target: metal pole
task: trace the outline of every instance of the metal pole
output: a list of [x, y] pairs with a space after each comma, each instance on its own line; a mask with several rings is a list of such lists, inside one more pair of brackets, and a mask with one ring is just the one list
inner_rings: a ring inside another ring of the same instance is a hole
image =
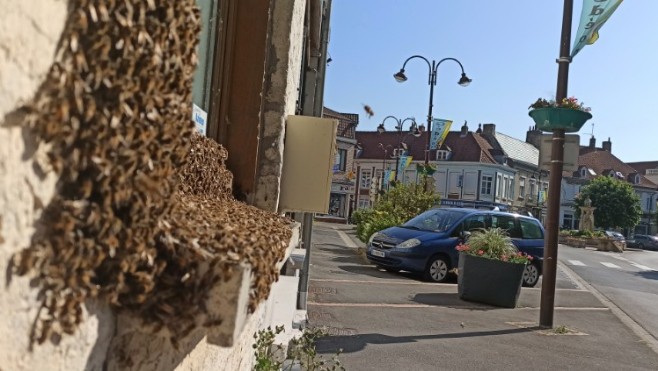
[[[558, 246], [558, 230], [561, 187], [564, 153], [565, 131], [561, 129], [553, 130], [549, 185], [548, 208], [546, 226], [546, 241], [544, 253], [543, 274], [541, 293], [539, 326], [546, 328], [553, 328], [553, 322]], [[556, 101], [561, 102], [567, 95], [569, 64], [571, 60], [569, 56], [573, 7], [573, 0], [564, 0], [564, 5], [561, 35], [559, 65], [557, 82]]]
[[429, 165], [429, 161], [431, 141], [431, 126], [432, 122], [433, 100], [433, 96], [434, 86], [436, 83], [436, 65], [434, 59], [430, 68], [429, 84], [430, 82], [430, 89], [429, 106], [427, 122], [427, 145], [425, 157], [425, 165]]
[[312, 226], [314, 217], [313, 213], [307, 213], [309, 212], [303, 214], [303, 220], [302, 239], [303, 247], [305, 250], [305, 256], [303, 264], [303, 268], [300, 272], [300, 279], [299, 283], [297, 308], [305, 310], [307, 308], [308, 286], [308, 282], [310, 274], [309, 270], [310, 266], [311, 250]]
[[384, 153], [385, 151], [385, 155], [383, 159], [383, 167], [381, 175], [381, 190], [385, 190], [385, 179], [384, 181], [386, 166], [387, 155], [387, 151], [385, 148]]
[[399, 156], [399, 146], [398, 148], [398, 152], [395, 157], [396, 158], [395, 173], [394, 179], [397, 184], [398, 177], [399, 163], [400, 154]]
[[[324, 84], [326, 69], [328, 49], [328, 40], [332, 0], [325, 0], [325, 5], [321, 27], [320, 44], [319, 57], [315, 60], [317, 69], [308, 69], [307, 74], [316, 82], [314, 92], [312, 107], [305, 106], [303, 110], [303, 114], [319, 117], [322, 117], [323, 106]], [[305, 250], [305, 257], [302, 270], [300, 273], [300, 280], [298, 286], [297, 309], [306, 310], [307, 306], [308, 281], [310, 273], [309, 270], [310, 266], [312, 231], [314, 214], [307, 212], [303, 214], [302, 231], [302, 245]]]

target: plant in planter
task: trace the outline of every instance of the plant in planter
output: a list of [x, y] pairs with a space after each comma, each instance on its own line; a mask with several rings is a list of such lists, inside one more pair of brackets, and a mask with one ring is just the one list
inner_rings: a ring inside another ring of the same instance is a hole
[[457, 249], [460, 253], [458, 272], [458, 289], [459, 297], [464, 300], [511, 308], [516, 307], [521, 288], [525, 266], [532, 261], [532, 257], [518, 251], [505, 230], [498, 228], [492, 228], [473, 233], [468, 239], [466, 243], [458, 245]]
[[585, 106], [574, 97], [570, 97], [558, 102], [554, 100], [548, 100], [540, 98], [529, 106], [530, 111], [529, 114], [535, 122], [538, 129], [545, 131], [551, 131], [555, 129], [562, 129], [566, 132], [576, 132], [580, 130], [586, 121], [592, 118], [589, 107]]

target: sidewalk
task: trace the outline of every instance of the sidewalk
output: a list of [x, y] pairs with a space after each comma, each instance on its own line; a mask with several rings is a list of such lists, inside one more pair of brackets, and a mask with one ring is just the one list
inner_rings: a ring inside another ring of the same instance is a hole
[[[309, 299], [309, 318], [313, 326], [326, 326], [333, 335], [318, 342], [318, 351], [328, 356], [341, 347], [343, 351], [340, 358], [348, 370], [388, 369], [447, 370], [501, 369], [512, 370], [538, 369], [609, 370], [658, 370], [658, 349], [653, 338], [643, 338], [617, 316], [612, 303], [602, 301], [576, 276], [565, 267], [559, 279], [576, 281], [571, 284], [564, 282], [559, 287], [576, 287], [555, 290], [554, 329], [541, 329], [537, 326], [541, 288], [523, 288], [517, 309], [503, 309], [463, 301], [457, 297], [457, 284], [431, 284], [410, 277], [380, 271], [365, 263], [355, 248], [364, 246], [354, 235], [353, 226], [322, 223], [315, 223], [320, 233], [313, 239], [319, 250], [311, 259], [314, 266], [312, 284], [314, 294]], [[346, 236], [352, 244], [343, 242]]]

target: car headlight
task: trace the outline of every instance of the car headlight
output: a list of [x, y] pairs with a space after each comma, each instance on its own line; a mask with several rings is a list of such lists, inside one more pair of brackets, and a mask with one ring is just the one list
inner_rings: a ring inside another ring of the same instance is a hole
[[421, 244], [421, 241], [415, 238], [412, 238], [401, 243], [396, 246], [398, 248], [411, 248], [417, 246]]
[[372, 234], [368, 241], [368, 245], [371, 245], [372, 241], [380, 234], [377, 232]]

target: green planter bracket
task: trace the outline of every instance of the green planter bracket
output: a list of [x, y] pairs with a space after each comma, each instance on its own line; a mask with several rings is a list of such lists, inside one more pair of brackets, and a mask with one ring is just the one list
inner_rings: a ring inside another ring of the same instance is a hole
[[549, 132], [558, 129], [562, 129], [566, 132], [577, 132], [582, 128], [586, 121], [593, 117], [590, 113], [579, 110], [567, 108], [549, 107], [545, 108], [540, 108], [529, 111], [529, 116], [531, 116], [535, 122], [538, 129]]

